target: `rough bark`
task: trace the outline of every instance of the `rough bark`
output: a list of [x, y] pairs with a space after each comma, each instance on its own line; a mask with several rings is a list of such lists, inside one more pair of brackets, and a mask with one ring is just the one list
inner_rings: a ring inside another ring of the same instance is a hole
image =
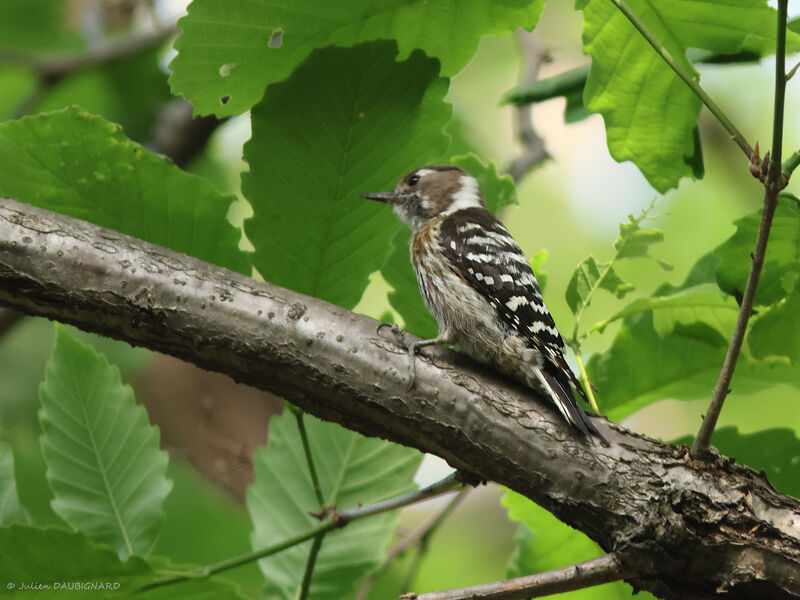
[[562, 424], [554, 410], [534, 394], [471, 364], [453, 352], [437, 349], [418, 362], [416, 388], [406, 394], [407, 356], [389, 334], [379, 335], [376, 321], [314, 299], [221, 269], [201, 261], [77, 220], [8, 200], [0, 200], [0, 304], [34, 315], [44, 316], [173, 355], [279, 395], [313, 414], [371, 436], [378, 436], [442, 456], [454, 467], [505, 485], [541, 504], [565, 522], [589, 535], [608, 551], [617, 550], [638, 575], [628, 582], [665, 598], [800, 598], [800, 501], [775, 491], [763, 475], [720, 455], [707, 462], [690, 460], [686, 448], [666, 445], [638, 435], [598, 417], [594, 423], [612, 443], [609, 448], [588, 444]]

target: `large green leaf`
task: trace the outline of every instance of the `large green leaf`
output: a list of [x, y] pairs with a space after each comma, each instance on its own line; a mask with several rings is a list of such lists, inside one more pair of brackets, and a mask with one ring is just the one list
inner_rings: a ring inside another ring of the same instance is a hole
[[[417, 451], [374, 438], [367, 438], [334, 424], [306, 416], [304, 420], [324, 502], [342, 509], [381, 501], [411, 490], [413, 477], [421, 459]], [[286, 410], [283, 415], [271, 420], [268, 446], [257, 453], [255, 459], [256, 479], [247, 492], [247, 504], [254, 526], [252, 542], [255, 549], [274, 544], [309, 530], [319, 523], [309, 512], [319, 510], [295, 416]], [[362, 579], [383, 561], [384, 549], [395, 528], [394, 514], [385, 513], [348, 524], [345, 528], [329, 533], [323, 541], [312, 580], [309, 599], [352, 598]], [[259, 562], [267, 581], [267, 597], [294, 599], [302, 580], [311, 542], [310, 540]]]
[[110, 546], [90, 541], [84, 534], [51, 527], [43, 528], [19, 524], [5, 527], [0, 527], [0, 579], [3, 591], [7, 590], [7, 582], [38, 583], [51, 586], [56, 583], [91, 581], [110, 584], [119, 583], [118, 590], [130, 592], [130, 585], [123, 586], [122, 580], [148, 574], [152, 571], [145, 561], [133, 555], [123, 562]]
[[[515, 549], [509, 561], [507, 572], [507, 577], [516, 577], [538, 573], [570, 565], [602, 555], [603, 551], [598, 545], [581, 532], [570, 527], [560, 521], [550, 513], [523, 496], [507, 489], [502, 499], [503, 506], [507, 508], [509, 519], [519, 524], [515, 537]], [[634, 597], [631, 587], [623, 582], [607, 584], [556, 595], [559, 600], [620, 600]], [[647, 592], [634, 596], [638, 599], [645, 600], [653, 597]]]
[[[755, 469], [764, 471], [773, 485], [782, 492], [800, 498], [800, 441], [793, 430], [781, 428], [770, 429], [749, 434], [740, 433], [736, 427], [725, 427], [715, 431], [712, 439], [713, 445], [719, 449], [721, 453], [734, 458], [739, 462]], [[691, 445], [695, 436], [687, 436], [674, 441], [673, 443]]]
[[252, 137], [243, 150], [251, 170], [243, 176], [243, 191], [253, 207], [254, 216], [244, 223], [248, 236], [255, 247], [254, 262], [259, 272], [270, 282], [350, 308], [356, 305], [367, 285], [369, 275], [380, 267], [390, 252], [389, 239], [402, 226], [386, 205], [360, 198], [358, 194], [392, 189], [399, 177], [417, 166], [442, 158], [449, 141], [442, 131], [452, 108], [442, 101], [449, 82], [437, 76], [437, 62], [416, 51], [405, 62], [396, 62], [396, 46], [390, 42], [377, 42], [346, 49], [332, 48], [317, 51], [286, 81], [271, 87], [252, 114]]
[[[782, 298], [792, 289], [800, 273], [800, 207], [795, 200], [785, 195], [780, 195], [774, 216], [763, 267], [755, 297], [755, 305], [770, 305]], [[713, 251], [713, 255], [720, 260], [716, 273], [717, 282], [722, 290], [739, 297], [743, 294], [751, 263], [751, 254], [754, 249], [761, 218], [761, 209], [734, 222], [738, 230]]]
[[[634, 28], [625, 16], [609, 0], [577, 0], [576, 7], [584, 10], [583, 50], [592, 56], [592, 67], [584, 90], [584, 104], [592, 112], [602, 114], [605, 122], [608, 146], [611, 154], [618, 161], [632, 160], [653, 186], [661, 192], [676, 186], [681, 177], [699, 174], [698, 145], [696, 131], [701, 102]], [[743, 0], [733, 3], [727, 0], [667, 0], [656, 2], [649, 0], [628, 0], [628, 4], [676, 61], [695, 77], [696, 72], [686, 56], [687, 48], [699, 48], [730, 55], [746, 48], [774, 44], [777, 13], [762, 0]], [[796, 43], [797, 35], [790, 32], [791, 43]]]
[[19, 500], [14, 472], [14, 459], [11, 447], [6, 443], [0, 443], [0, 525], [7, 525], [16, 522], [25, 522], [25, 516]]
[[701, 335], [685, 336], [675, 332], [660, 337], [654, 326], [652, 312], [647, 312], [628, 317], [617, 334], [610, 348], [605, 352], [593, 355], [587, 365], [590, 379], [597, 388], [596, 398], [602, 411], [617, 420], [651, 403], [664, 398], [692, 399], [710, 396], [726, 350], [723, 339], [713, 343]]
[[[327, 0], [283, 1], [257, 4], [247, 0], [194, 0], [188, 9], [188, 15], [179, 22], [182, 32], [175, 45], [179, 55], [173, 60], [171, 83], [175, 91], [187, 97], [200, 113], [237, 114], [246, 111], [260, 99], [267, 85], [285, 79], [313, 50], [333, 44], [345, 47], [377, 39], [397, 39], [401, 59], [408, 57], [416, 48], [440, 60], [443, 75], [450, 76], [459, 71], [471, 58], [481, 37], [488, 35], [507, 35], [520, 26], [530, 30], [536, 25], [545, 0], [388, 0], [377, 3], [371, 0], [352, 0], [332, 2]], [[412, 85], [413, 77], [400, 83]]]
[[226, 220], [227, 211], [234, 197], [222, 195], [207, 181], [183, 172], [166, 158], [152, 154], [124, 136], [119, 127], [76, 107], [0, 124], [0, 197], [8, 197], [94, 223], [240, 272], [251, 273], [247, 257], [238, 248], [241, 233]]
[[68, 523], [94, 540], [110, 544], [123, 558], [133, 554], [147, 555], [159, 536], [164, 519], [163, 502], [172, 485], [165, 475], [168, 456], [158, 448], [158, 429], [149, 425], [145, 409], [135, 403], [132, 389], [121, 382], [119, 370], [91, 348], [74, 340], [62, 326], [58, 326], [52, 358], [47, 363], [45, 380], [40, 389], [43, 454], [48, 467], [47, 477], [55, 497], [52, 503], [54, 511]]
[[652, 311], [655, 331], [660, 335], [670, 334], [677, 326], [701, 322], [709, 325], [723, 336], [729, 337], [738, 313], [738, 306], [732, 298], [722, 296], [715, 285], [713, 291], [708, 283], [697, 287], [679, 291], [673, 295], [663, 296], [659, 295], [637, 299], [610, 317], [596, 324], [591, 330], [603, 331], [608, 324], [632, 315]]
[[[411, 233], [404, 226], [395, 235], [392, 241], [392, 252], [381, 268], [381, 274], [393, 289], [388, 295], [390, 303], [403, 320], [405, 329], [426, 338], [436, 337], [437, 324], [424, 305], [410, 261], [409, 244]], [[488, 209], [495, 213], [510, 205], [518, 203], [516, 189], [509, 175], [500, 176], [493, 163], [485, 164], [475, 155], [471, 153], [451, 158], [450, 162], [463, 168], [476, 178], [485, 197]], [[394, 179], [399, 180], [404, 173], [397, 173]]]

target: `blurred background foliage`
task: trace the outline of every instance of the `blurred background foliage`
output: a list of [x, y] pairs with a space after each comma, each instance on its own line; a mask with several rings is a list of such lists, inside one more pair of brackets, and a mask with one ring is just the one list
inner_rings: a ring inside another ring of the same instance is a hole
[[[687, 180], [661, 197], [631, 163], [617, 163], [609, 156], [602, 119], [597, 115], [565, 125], [564, 101], [562, 97], [535, 106], [533, 123], [552, 157], [517, 184], [518, 203], [500, 207], [500, 215], [529, 256], [547, 249], [545, 300], [563, 332], [572, 329], [573, 318], [564, 294], [576, 264], [591, 253], [600, 261], [611, 259], [619, 224], [657, 201], [647, 225], [663, 231], [663, 239], [650, 253], [674, 267], [667, 272], [648, 260], [626, 260], [615, 267], [623, 280], [634, 283], [637, 297], [647, 296], [666, 283], [679, 286], [699, 257], [715, 248], [735, 232], [734, 221], [760, 208], [761, 188], [749, 174], [740, 152], [707, 113], [701, 113], [699, 128], [704, 150], [705, 176], [699, 183]], [[3, 0], [0, 11], [0, 121], [74, 105], [121, 125], [129, 138], [155, 148], [158, 123], [171, 101], [166, 67], [172, 57], [173, 25], [185, 1]], [[175, 485], [166, 501], [167, 523], [154, 552], [178, 563], [205, 564], [250, 550], [251, 526], [243, 503], [245, 489], [253, 476], [252, 452], [266, 440], [268, 419], [281, 409], [280, 401], [169, 358], [71, 329], [73, 335], [106, 355], [121, 371], [162, 431], [162, 445], [172, 453], [169, 474]], [[414, 591], [459, 587], [586, 560], [599, 551], [586, 537], [565, 527], [544, 511], [491, 485], [473, 491], [430, 540], [424, 559], [417, 565], [410, 551], [376, 578], [368, 598], [385, 598], [397, 593], [414, 573]], [[53, 325], [39, 318], [23, 318], [0, 337], [0, 439], [13, 447], [17, 487], [29, 519], [38, 524], [64, 524], [52, 509], [39, 440], [38, 389], [53, 342]], [[498, 104], [504, 93], [518, 84], [524, 66], [519, 37], [483, 37], [472, 60], [452, 78], [446, 100], [452, 103], [450, 155], [473, 152], [503, 169], [519, 152], [512, 107]], [[714, 442], [724, 452], [753, 467], [765, 469], [776, 487], [798, 496], [800, 391], [788, 384], [738, 392], [727, 401]], [[703, 85], [751, 140], [770, 141], [772, 98], [772, 60], [766, 59], [746, 66], [705, 65], [700, 68]], [[250, 136], [249, 113], [217, 123], [200, 153], [185, 160], [188, 169], [237, 199], [227, 216], [238, 229], [253, 210], [241, 194], [243, 144]], [[83, 51], [141, 28], [155, 30], [165, 41], [127, 56], [38, 84], [29, 57]], [[588, 63], [581, 51], [581, 14], [564, 2], [548, 2], [535, 32], [537, 43], [548, 52], [539, 78], [545, 78]], [[626, 417], [621, 424], [643, 434], [686, 443], [695, 432], [708, 402], [706, 393], [694, 400], [661, 399]], [[375, 271], [355, 310], [377, 318], [386, 317], [389, 274]], [[800, 148], [800, 120], [792, 118], [800, 100], [800, 90], [793, 80], [787, 89], [785, 148]], [[413, 529], [447, 502], [441, 499], [402, 511], [398, 536]], [[252, 564], [225, 574], [252, 597], [264, 586], [258, 567]], [[596, 295], [585, 313], [585, 324], [601, 321], [623, 306], [610, 294]], [[617, 321], [584, 342], [583, 357], [608, 349], [621, 326]], [[562, 595], [573, 599], [630, 597], [629, 586], [618, 584]], [[428, 457], [416, 477], [419, 482], [430, 482], [447, 470], [440, 461]], [[240, 248], [253, 248], [243, 234]]]

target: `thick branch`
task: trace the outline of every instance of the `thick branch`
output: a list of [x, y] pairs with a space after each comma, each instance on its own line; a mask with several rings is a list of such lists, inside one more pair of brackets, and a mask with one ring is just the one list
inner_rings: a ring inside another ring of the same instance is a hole
[[653, 573], [627, 578], [632, 585], [666, 598], [800, 598], [800, 501], [776, 492], [762, 475], [720, 456], [705, 462], [690, 460], [685, 448], [660, 444], [595, 417], [595, 424], [612, 443], [609, 448], [589, 444], [563, 424], [553, 409], [532, 393], [472, 365], [453, 352], [442, 350], [425, 355], [418, 363], [416, 389], [404, 392], [408, 364], [405, 351], [377, 333], [377, 322], [336, 307], [89, 224], [9, 200], [0, 200], [0, 304], [34, 315], [41, 315], [173, 355], [279, 395], [307, 411], [370, 436], [379, 436], [442, 456], [454, 467], [503, 484], [538, 502], [565, 522], [589, 535], [608, 552], [615, 551], [635, 573]]

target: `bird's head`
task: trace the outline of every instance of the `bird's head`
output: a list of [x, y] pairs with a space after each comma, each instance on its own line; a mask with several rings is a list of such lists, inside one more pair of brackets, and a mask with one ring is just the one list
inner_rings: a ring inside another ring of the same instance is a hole
[[398, 183], [393, 191], [362, 194], [363, 198], [380, 201], [390, 205], [401, 220], [413, 230], [417, 229], [427, 221], [438, 216], [451, 213], [461, 209], [475, 207], [485, 207], [485, 201], [476, 179], [460, 167], [452, 165], [432, 165], [418, 168], [410, 172]]

